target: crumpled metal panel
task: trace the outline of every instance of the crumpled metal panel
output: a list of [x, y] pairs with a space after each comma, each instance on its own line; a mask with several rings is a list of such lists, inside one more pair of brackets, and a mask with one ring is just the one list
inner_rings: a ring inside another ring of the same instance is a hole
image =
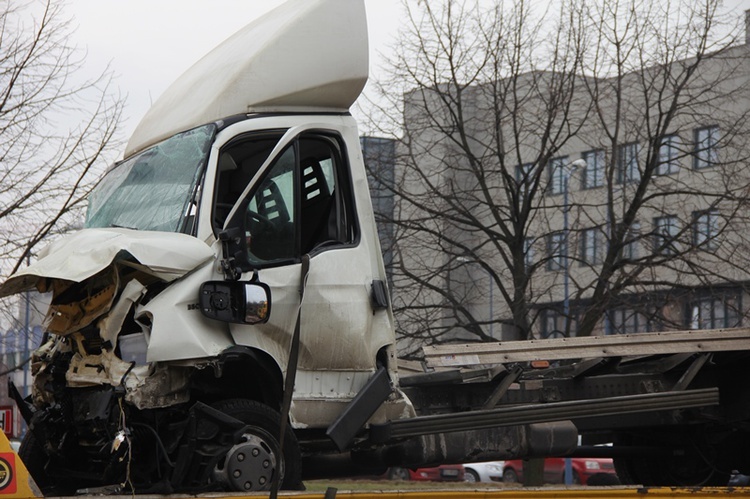
[[198, 292], [202, 283], [217, 278], [216, 269], [211, 265], [207, 264], [186, 276], [183, 280], [168, 287], [146, 304], [136, 307], [135, 317], [138, 322], [150, 322], [147, 362], [188, 361], [195, 358], [195, 363], [206, 362], [207, 358], [213, 357], [235, 344], [229, 332], [229, 327], [227, 323], [206, 318], [201, 312], [198, 303]]
[[38, 261], [17, 272], [0, 286], [0, 297], [6, 296], [42, 286], [46, 279], [58, 279], [66, 281], [81, 282], [93, 276], [116, 262], [127, 263], [131, 262], [141, 270], [168, 282], [184, 275], [215, 256], [214, 251], [204, 242], [186, 234], [157, 232], [143, 232], [119, 228], [108, 228], [104, 229], [84, 229], [53, 243], [42, 252]]

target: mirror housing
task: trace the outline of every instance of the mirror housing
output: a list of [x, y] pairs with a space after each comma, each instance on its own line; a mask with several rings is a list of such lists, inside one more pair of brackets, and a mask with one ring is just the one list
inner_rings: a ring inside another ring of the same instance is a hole
[[259, 324], [267, 322], [270, 316], [271, 306], [271, 294], [270, 289], [266, 284], [258, 282], [236, 281], [209, 281], [202, 284], [200, 291], [199, 300], [201, 312], [208, 318], [225, 322], [245, 324]]

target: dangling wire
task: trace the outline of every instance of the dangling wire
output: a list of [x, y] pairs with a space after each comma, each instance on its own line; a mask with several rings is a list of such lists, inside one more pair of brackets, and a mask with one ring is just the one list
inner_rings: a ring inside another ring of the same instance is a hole
[[125, 481], [121, 485], [122, 487], [129, 486], [130, 488], [132, 497], [135, 498], [135, 492], [131, 478], [132, 448], [132, 441], [128, 431], [127, 430], [125, 412], [123, 406], [123, 400], [121, 396], [118, 400], [118, 403], [120, 411], [120, 430], [127, 446], [127, 457]]
[[[122, 487], [129, 486], [132, 497], [135, 498], [135, 487], [133, 487], [133, 482], [130, 476], [130, 466], [133, 460], [133, 443], [128, 430], [127, 422], [125, 419], [125, 409], [122, 405], [122, 401], [123, 397], [118, 397], [117, 402], [120, 408], [120, 434], [128, 447], [127, 450], [127, 462], [125, 466], [125, 481], [120, 486]], [[122, 377], [121, 385], [125, 386], [125, 378], [128, 374], [135, 364], [134, 361]]]

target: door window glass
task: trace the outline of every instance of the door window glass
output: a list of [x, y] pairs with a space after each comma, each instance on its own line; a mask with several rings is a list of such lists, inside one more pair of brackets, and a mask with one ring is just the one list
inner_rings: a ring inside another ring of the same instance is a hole
[[[353, 206], [348, 173], [338, 141], [331, 136], [315, 134], [303, 134], [290, 144], [273, 162], [248, 199], [240, 205], [244, 217], [234, 217], [230, 223], [235, 226], [241, 223], [247, 245], [249, 262], [255, 267], [299, 259], [303, 254], [319, 252], [323, 249], [354, 242], [357, 232], [354, 223]], [[235, 142], [221, 154], [219, 162], [219, 185], [215, 210], [215, 227], [221, 227], [223, 220], [216, 215], [225, 212], [224, 218], [237, 200], [237, 195], [223, 201], [222, 191], [241, 192], [275, 145], [267, 136], [255, 139], [251, 137]], [[243, 182], [236, 181], [237, 173], [230, 178], [227, 172], [242, 172], [247, 169]], [[251, 151], [253, 159], [244, 156]], [[222, 160], [228, 166], [222, 171]], [[252, 163], [251, 168], [244, 168], [247, 163]], [[221, 181], [226, 176], [228, 181]]]
[[245, 231], [251, 263], [260, 263], [294, 258], [297, 254], [295, 236], [296, 231], [295, 202], [295, 151], [290, 147], [277, 159], [268, 175], [263, 179], [247, 207]]

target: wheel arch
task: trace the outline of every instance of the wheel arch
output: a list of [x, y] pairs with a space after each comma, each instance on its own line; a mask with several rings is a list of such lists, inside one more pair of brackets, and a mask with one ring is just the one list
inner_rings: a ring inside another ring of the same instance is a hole
[[197, 371], [192, 381], [196, 399], [209, 403], [222, 399], [231, 398], [244, 398], [261, 402], [276, 410], [280, 410], [283, 393], [283, 377], [281, 369], [275, 359], [265, 352], [257, 349], [241, 346], [234, 346], [225, 350], [217, 356], [216, 368]]

